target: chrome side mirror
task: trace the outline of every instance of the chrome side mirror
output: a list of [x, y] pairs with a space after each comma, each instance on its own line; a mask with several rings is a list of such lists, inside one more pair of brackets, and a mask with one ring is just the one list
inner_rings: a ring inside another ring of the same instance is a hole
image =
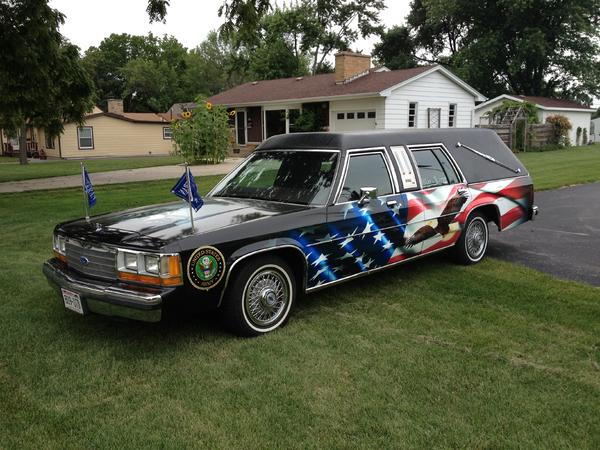
[[358, 202], [359, 206], [363, 206], [366, 204], [370, 203], [371, 198], [372, 199], [376, 199], [377, 197], [377, 188], [373, 187], [362, 187], [360, 190], [360, 198]]

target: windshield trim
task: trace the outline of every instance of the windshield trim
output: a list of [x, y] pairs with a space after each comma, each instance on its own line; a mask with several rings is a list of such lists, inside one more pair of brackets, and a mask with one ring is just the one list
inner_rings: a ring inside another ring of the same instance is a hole
[[[262, 153], [293, 152], [314, 152], [335, 153], [340, 154], [342, 150], [336, 149], [273, 149], [263, 150], [257, 149], [247, 157], [237, 166], [216, 184], [206, 195], [206, 197], [223, 198], [229, 198], [226, 196], [215, 196], [214, 192], [220, 189], [225, 185], [241, 171], [257, 154]], [[269, 201], [275, 203], [290, 204], [308, 207], [323, 207], [329, 205], [329, 199], [334, 188], [337, 174], [340, 162], [339, 156], [336, 165], [336, 173], [334, 176], [333, 182], [330, 188], [330, 192], [328, 197], [324, 203], [307, 204], [295, 203], [273, 200], [259, 199], [262, 201]], [[234, 197], [237, 198], [244, 198], [253, 199], [248, 197]]]

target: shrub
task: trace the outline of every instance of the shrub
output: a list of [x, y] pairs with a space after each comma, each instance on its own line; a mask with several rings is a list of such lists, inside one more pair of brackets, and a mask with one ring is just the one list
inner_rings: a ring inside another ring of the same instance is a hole
[[587, 145], [589, 143], [588, 140], [588, 133], [587, 128], [583, 128], [583, 134], [582, 141], [583, 145]]
[[176, 121], [172, 128], [175, 154], [180, 155], [188, 162], [216, 164], [224, 160], [228, 152], [229, 144], [229, 135], [228, 116], [226, 108], [206, 102], [203, 98], [196, 99], [197, 106], [191, 113], [189, 117]]
[[566, 147], [570, 146], [569, 132], [572, 128], [572, 124], [567, 117], [560, 115], [552, 115], [546, 118], [546, 122], [552, 125], [554, 129], [553, 143], [557, 144], [562, 147]]
[[578, 146], [582, 145], [581, 144], [582, 128], [580, 127], [578, 127], [576, 131], [576, 145]]

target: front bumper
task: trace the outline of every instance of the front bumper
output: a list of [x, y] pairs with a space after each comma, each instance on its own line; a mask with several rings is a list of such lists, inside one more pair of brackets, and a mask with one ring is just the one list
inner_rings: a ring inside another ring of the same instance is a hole
[[61, 293], [61, 288], [78, 293], [84, 306], [85, 311], [103, 315], [123, 317], [148, 322], [157, 322], [161, 319], [164, 300], [174, 292], [175, 288], [128, 288], [110, 283], [86, 278], [68, 270], [62, 262], [54, 258], [45, 262], [43, 266], [43, 272], [51, 286]]

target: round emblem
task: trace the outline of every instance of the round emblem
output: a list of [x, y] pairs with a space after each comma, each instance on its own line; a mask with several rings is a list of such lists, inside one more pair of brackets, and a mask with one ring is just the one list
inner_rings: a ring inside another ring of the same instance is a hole
[[214, 247], [201, 247], [192, 254], [188, 262], [187, 270], [188, 278], [193, 286], [202, 290], [207, 290], [217, 285], [222, 278], [225, 272], [225, 262], [222, 253]]

